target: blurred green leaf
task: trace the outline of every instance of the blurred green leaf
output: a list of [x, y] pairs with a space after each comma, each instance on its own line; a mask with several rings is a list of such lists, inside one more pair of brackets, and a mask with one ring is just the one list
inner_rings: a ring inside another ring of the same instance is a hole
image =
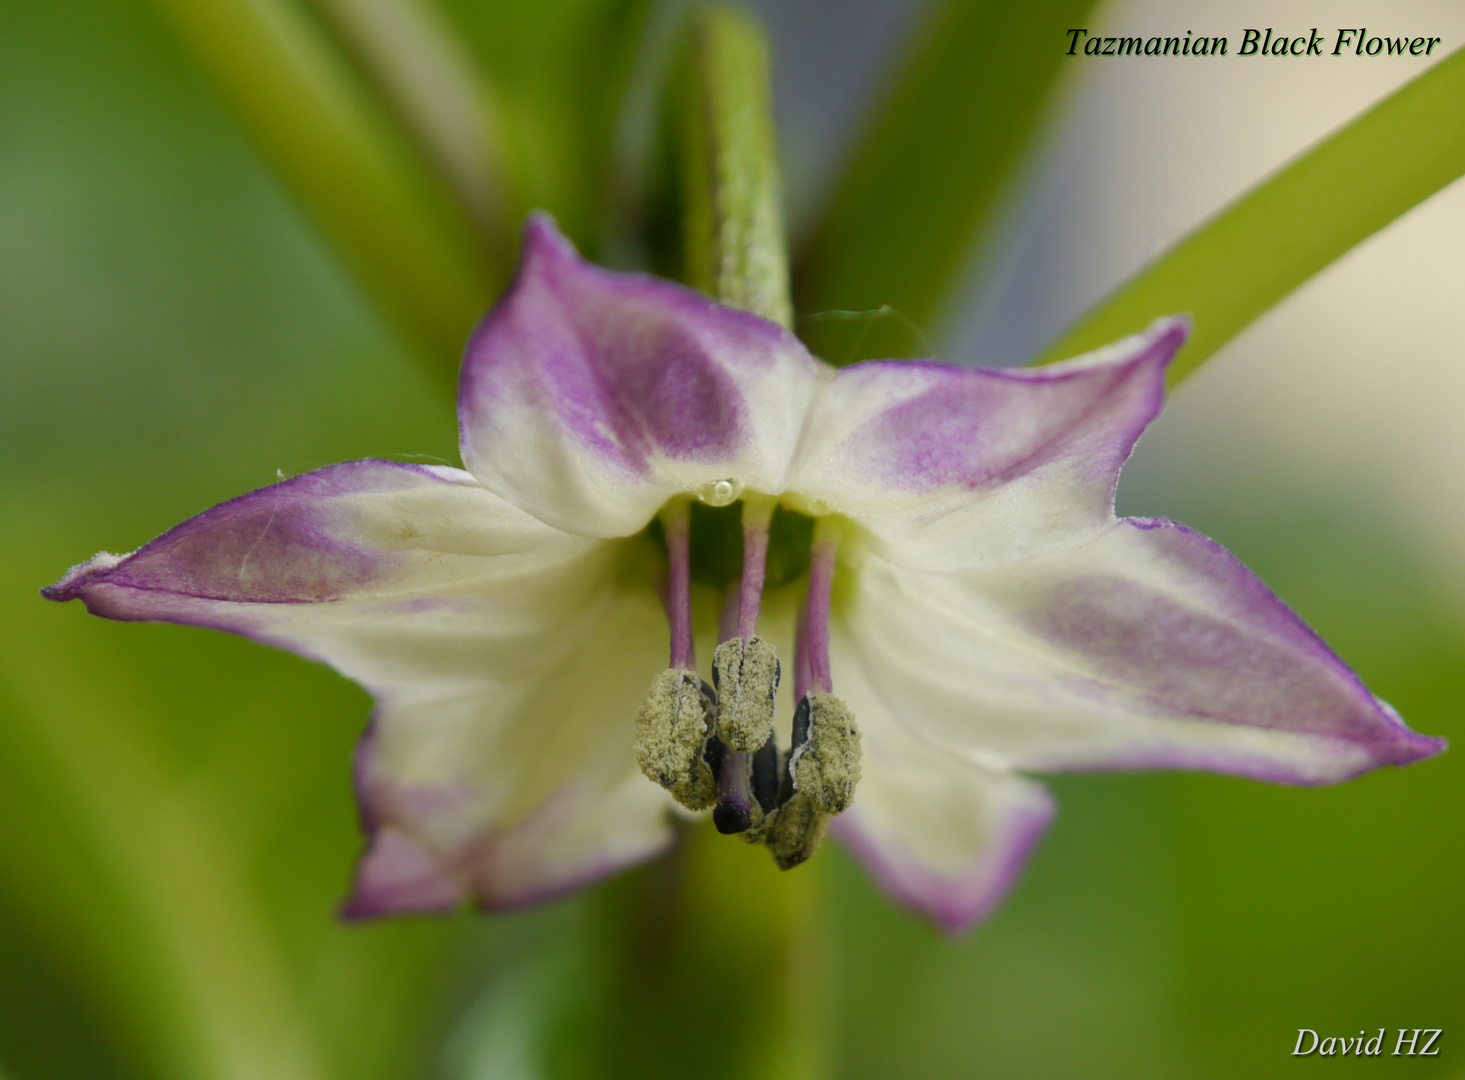
[[331, 26], [408, 135], [418, 145], [478, 225], [489, 258], [502, 270], [508, 259], [510, 232], [517, 223], [516, 204], [505, 187], [501, 106], [494, 91], [460, 37], [433, 0], [309, 0]]
[[1170, 385], [1176, 384], [1244, 328], [1345, 252], [1465, 173], [1465, 50], [1457, 50], [1231, 204], [1138, 273], [1070, 327], [1033, 362], [1042, 364], [1077, 355], [1144, 328], [1156, 317], [1187, 312], [1194, 320], [1194, 334], [1168, 371]]
[[[927, 351], [922, 338], [908, 324], [928, 328], [980, 236], [990, 227], [1065, 62], [1066, 28], [1084, 25], [1094, 0], [945, 0], [936, 7], [847, 166], [826, 211], [795, 263], [795, 300], [800, 332], [816, 353], [837, 364], [870, 357], [912, 356]], [[848, 322], [809, 323], [807, 316], [832, 309], [874, 312], [887, 304], [901, 314], [862, 327]]]
[[[39, 949], [73, 972], [109, 1040], [123, 1047], [141, 1075], [237, 1080], [394, 1077], [410, 1073], [464, 947], [465, 920], [346, 928], [333, 917], [358, 842], [349, 802], [346, 759], [366, 706], [363, 695], [327, 672], [235, 640], [162, 628], [124, 627], [126, 640], [80, 612], [56, 610], [11, 594], [2, 606], [7, 629], [0, 652], [0, 837], [0, 891]], [[43, 534], [34, 548], [4, 548], [9, 564], [38, 577], [56, 544]]]
[[[7, 804], [21, 781], [31, 812], [42, 812], [45, 830], [58, 830], [72, 838], [76, 869], [88, 868], [87, 880], [67, 883], [58, 866], [38, 880], [43, 894], [24, 896], [39, 918], [55, 918], [43, 905], [59, 902], [72, 909], [71, 930], [91, 930], [88, 954], [127, 1016], [127, 1029], [155, 1033], [156, 1071], [210, 1077], [278, 1076], [281, 1080], [310, 1080], [325, 1076], [314, 1036], [293, 996], [244, 879], [238, 851], [219, 830], [203, 789], [171, 779], [150, 742], [146, 709], [131, 697], [127, 672], [114, 670], [104, 684], [70, 677], [69, 664], [111, 668], [105, 659], [83, 653], [74, 634], [63, 649], [55, 639], [59, 625], [40, 627], [28, 618], [34, 632], [7, 643], [0, 680], [13, 704], [6, 721]], [[68, 851], [59, 845], [30, 859], [33, 872]], [[18, 819], [23, 807], [1, 804], [7, 821]], [[106, 894], [107, 902], [91, 908], [88, 893]]]
[[156, 7], [171, 21], [279, 177], [338, 252], [384, 316], [428, 362], [444, 385], [451, 385], [466, 336], [503, 281], [503, 253], [487, 253], [474, 239], [478, 231], [380, 112], [323, 35], [289, 0], [155, 0]]
[[267, 1080], [294, 1075], [370, 1080], [423, 1075], [439, 1028], [499, 925], [469, 918], [345, 927], [334, 917], [361, 842], [350, 791], [350, 752], [370, 710], [367, 696], [322, 667], [224, 635], [162, 627], [112, 625], [40, 599], [36, 589], [100, 547], [125, 551], [202, 507], [274, 477], [347, 457], [453, 450], [453, 409], [405, 360], [354, 295], [146, 9], [98, 0], [0, 10], [0, 362], [0, 457], [8, 462], [0, 488], [0, 686], [0, 965], [21, 964], [0, 974], [0, 1065], [18, 1078]]
[[653, 6], [652, 0], [544, 0], [532, 3], [486, 3], [481, 0], [441, 0], [494, 86], [500, 103], [508, 184], [518, 203], [512, 212], [520, 218], [531, 209], [548, 209], [587, 255], [600, 255], [607, 234], [615, 231], [615, 216], [625, 209], [616, 203], [624, 194], [617, 171], [627, 95], [638, 61], [648, 60], [646, 34]]

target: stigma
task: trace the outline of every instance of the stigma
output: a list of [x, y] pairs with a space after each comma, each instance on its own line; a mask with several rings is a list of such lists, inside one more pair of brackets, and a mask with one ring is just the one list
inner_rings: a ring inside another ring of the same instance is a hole
[[[822, 517], [806, 533], [807, 596], [795, 621], [794, 696], [796, 702], [788, 747], [780, 746], [775, 731], [777, 693], [784, 669], [771, 642], [758, 634], [775, 500], [748, 492], [740, 501], [741, 563], [737, 577], [727, 586], [708, 683], [698, 675], [692, 639], [691, 587], [693, 548], [689, 499], [675, 500], [659, 515], [668, 561], [663, 592], [671, 638], [670, 666], [655, 677], [637, 719], [636, 754], [643, 773], [690, 811], [710, 810], [717, 831], [767, 846], [779, 868], [788, 869], [805, 861], [818, 849], [831, 818], [850, 806], [860, 774], [860, 735], [852, 713], [833, 690], [829, 658], [829, 613], [838, 549], [838, 531]], [[699, 491], [701, 501], [717, 506], [728, 493], [718, 488], [709, 499]]]

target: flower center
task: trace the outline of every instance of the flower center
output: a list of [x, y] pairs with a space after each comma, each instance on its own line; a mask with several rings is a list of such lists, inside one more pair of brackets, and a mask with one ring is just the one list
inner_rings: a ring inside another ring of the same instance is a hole
[[[850, 806], [860, 770], [859, 734], [850, 711], [833, 692], [829, 655], [829, 614], [838, 535], [827, 519], [811, 519], [778, 506], [772, 498], [742, 492], [741, 484], [730, 480], [703, 485], [697, 504], [681, 498], [666, 506], [658, 521], [667, 556], [666, 602], [671, 642], [669, 667], [655, 678], [637, 719], [637, 757], [643, 772], [690, 810], [712, 809], [717, 830], [767, 845], [780, 868], [788, 869], [806, 860], [819, 846], [830, 818]], [[757, 634], [764, 586], [792, 581], [807, 569], [808, 593], [795, 624], [794, 696], [797, 700], [789, 749], [780, 749], [774, 730], [776, 696], [783, 669], [772, 643]], [[697, 673], [692, 638], [691, 583], [694, 578], [723, 586], [725, 597], [709, 686]]]

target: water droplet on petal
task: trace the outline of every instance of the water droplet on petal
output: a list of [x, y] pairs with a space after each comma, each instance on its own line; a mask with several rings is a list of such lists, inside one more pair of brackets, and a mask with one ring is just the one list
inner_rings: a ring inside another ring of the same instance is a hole
[[744, 486], [741, 481], [729, 478], [712, 481], [703, 484], [696, 490], [697, 498], [703, 503], [716, 507], [728, 506], [742, 496]]

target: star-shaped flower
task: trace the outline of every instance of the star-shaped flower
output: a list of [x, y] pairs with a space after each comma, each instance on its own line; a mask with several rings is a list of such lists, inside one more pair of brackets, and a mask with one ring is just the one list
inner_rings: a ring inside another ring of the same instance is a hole
[[[810, 855], [828, 824], [894, 896], [955, 930], [984, 915], [1004, 892], [1053, 812], [1050, 796], [1027, 772], [1196, 767], [1297, 784], [1324, 783], [1437, 754], [1444, 742], [1412, 733], [1267, 587], [1217, 544], [1168, 520], [1114, 518], [1118, 472], [1163, 401], [1163, 370], [1187, 334], [1177, 319], [1087, 356], [1038, 370], [975, 370], [921, 362], [870, 362], [834, 372], [778, 326], [653, 277], [613, 273], [584, 263], [546, 218], [530, 222], [519, 277], [469, 341], [459, 387], [460, 445], [466, 470], [366, 460], [333, 466], [239, 497], [189, 520], [125, 558], [102, 553], [44, 592], [113, 619], [166, 621], [223, 628], [324, 661], [368, 688], [378, 705], [356, 756], [356, 788], [369, 841], [346, 912], [356, 916], [450, 908], [470, 898], [498, 910], [556, 897], [666, 847], [675, 805], [713, 809], [719, 828], [762, 840], [785, 867]], [[707, 686], [694, 663], [698, 638], [711, 661]]]

